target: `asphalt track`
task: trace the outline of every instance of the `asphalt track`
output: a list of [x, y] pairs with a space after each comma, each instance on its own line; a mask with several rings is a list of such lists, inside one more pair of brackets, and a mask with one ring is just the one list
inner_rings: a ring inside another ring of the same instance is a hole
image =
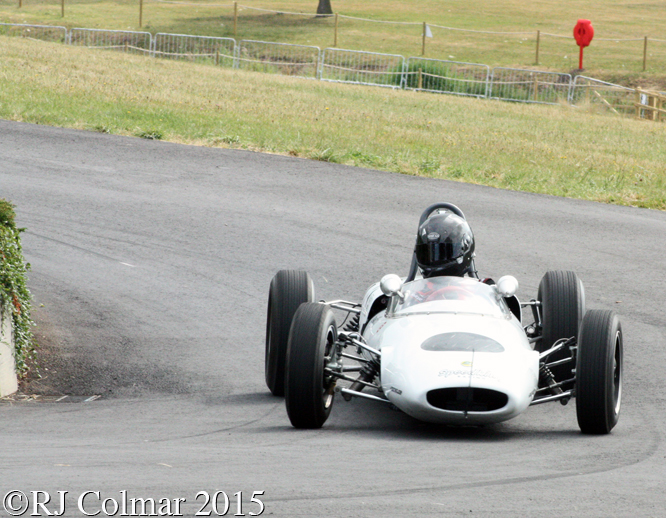
[[[26, 257], [33, 267], [30, 276], [39, 336], [50, 371], [31, 389], [103, 397], [88, 403], [0, 403], [0, 497], [12, 490], [68, 491], [66, 516], [83, 516], [75, 502], [83, 491], [101, 491], [101, 498], [116, 498], [125, 489], [131, 498], [185, 498], [181, 511], [191, 517], [204, 502], [198, 491], [243, 492], [245, 514], [259, 509], [248, 503], [251, 492], [262, 490], [267, 516], [397, 517], [402, 516], [662, 516], [666, 506], [665, 387], [666, 213], [507, 191], [235, 150], [210, 149], [0, 121], [0, 195], [16, 203]], [[544, 404], [507, 423], [484, 428], [449, 428], [424, 424], [371, 401], [336, 402], [330, 420], [318, 432], [291, 429], [282, 400], [269, 395], [263, 376], [265, 309], [269, 279], [281, 268], [306, 268], [314, 277], [319, 297], [359, 299], [367, 286], [389, 272], [406, 275], [417, 219], [423, 208], [434, 201], [451, 201], [463, 208], [477, 236], [477, 265], [484, 276], [516, 275], [522, 299], [534, 296], [541, 276], [548, 268], [577, 270], [586, 286], [588, 308], [613, 308], [621, 314], [625, 335], [625, 387], [621, 420], [610, 436], [582, 436], [577, 429], [574, 405]], [[89, 512], [95, 511], [94, 498], [86, 500]]]

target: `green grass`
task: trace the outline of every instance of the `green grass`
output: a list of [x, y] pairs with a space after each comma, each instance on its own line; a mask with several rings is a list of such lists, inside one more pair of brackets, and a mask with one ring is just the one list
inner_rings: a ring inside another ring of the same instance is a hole
[[[534, 67], [536, 31], [541, 30], [540, 65], [543, 69], [565, 72], [578, 68], [578, 50], [572, 36], [572, 30], [578, 18], [590, 18], [595, 28], [595, 40], [585, 52], [586, 74], [602, 79], [611, 79], [624, 84], [666, 88], [666, 42], [651, 42], [648, 47], [648, 70], [642, 71], [643, 41], [607, 41], [603, 40], [651, 37], [666, 40], [666, 21], [661, 0], [610, 0], [603, 2], [593, 0], [525, 2], [521, 0], [423, 0], [417, 3], [400, 0], [366, 0], [354, 3], [333, 0], [333, 9], [341, 14], [376, 20], [414, 22], [414, 26], [367, 22], [345, 18], [339, 18], [338, 47], [415, 56], [421, 55], [421, 23], [486, 31], [513, 32], [526, 30], [526, 34], [481, 34], [432, 28], [433, 38], [427, 40], [426, 57], [507, 66]], [[309, 14], [302, 16], [270, 13], [249, 9], [239, 10], [237, 38], [253, 39], [329, 47], [333, 45], [334, 22], [332, 18], [313, 17], [318, 0], [242, 0], [242, 5]], [[139, 30], [139, 13], [137, 0], [67, 0], [65, 17], [61, 18], [60, 2], [56, 0], [26, 0], [19, 10], [17, 0], [0, 0], [0, 21], [55, 24], [80, 27]], [[233, 36], [233, 2], [190, 0], [190, 5], [145, 0], [142, 29], [149, 31], [221, 36]], [[550, 37], [547, 33], [567, 36], [563, 38]]]
[[511, 189], [666, 210], [666, 125], [564, 106], [534, 106], [360, 86], [335, 84], [186, 63], [158, 60], [107, 51], [97, 51], [17, 38], [0, 37], [0, 117], [6, 119], [209, 146], [232, 147], [276, 153], [418, 175], [450, 179]]

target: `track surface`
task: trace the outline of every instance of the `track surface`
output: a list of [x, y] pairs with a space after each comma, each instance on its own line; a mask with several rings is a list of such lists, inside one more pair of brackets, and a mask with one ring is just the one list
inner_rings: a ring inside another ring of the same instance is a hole
[[[200, 507], [194, 499], [198, 491], [250, 492], [264, 489], [267, 516], [661, 516], [666, 505], [665, 380], [666, 213], [520, 193], [247, 152], [201, 148], [0, 121], [0, 195], [16, 203], [26, 256], [32, 267], [30, 278], [40, 335], [51, 370], [40, 389], [104, 397], [99, 401], [75, 404], [24, 403], [0, 405], [0, 494], [13, 490], [69, 491], [67, 516], [83, 516], [76, 508], [76, 497], [88, 489], [118, 500], [121, 489], [134, 498], [187, 498], [181, 510], [189, 517]], [[418, 216], [426, 205], [444, 199], [464, 209], [477, 237], [477, 265], [484, 276], [516, 275], [521, 283], [519, 297], [532, 298], [546, 269], [575, 269], [586, 284], [588, 308], [614, 308], [621, 314], [625, 333], [625, 388], [621, 421], [609, 437], [582, 436], [577, 429], [574, 406], [542, 405], [505, 424], [477, 430], [429, 426], [370, 401], [337, 402], [325, 427], [317, 432], [291, 429], [282, 400], [269, 395], [263, 380], [263, 348], [267, 291], [271, 276], [280, 268], [304, 268], [314, 277], [319, 297], [360, 299], [366, 287], [387, 272], [406, 274]]]

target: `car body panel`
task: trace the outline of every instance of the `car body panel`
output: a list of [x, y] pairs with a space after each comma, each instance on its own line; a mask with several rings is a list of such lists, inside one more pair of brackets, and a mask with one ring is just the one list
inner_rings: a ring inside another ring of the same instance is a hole
[[[538, 385], [539, 355], [531, 346], [522, 327], [495, 289], [476, 280], [450, 277], [415, 281], [402, 286], [403, 301], [396, 295], [387, 310], [375, 315], [368, 323], [363, 334], [368, 346], [381, 351], [380, 385], [386, 397], [397, 407], [409, 415], [424, 421], [453, 424], [480, 424], [504, 421], [517, 416], [530, 405]], [[372, 287], [365, 296], [362, 312], [373, 303], [377, 288]]]

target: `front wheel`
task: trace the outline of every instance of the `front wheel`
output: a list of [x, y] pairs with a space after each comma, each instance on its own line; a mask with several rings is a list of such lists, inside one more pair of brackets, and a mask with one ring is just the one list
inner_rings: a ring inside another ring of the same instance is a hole
[[273, 278], [270, 285], [267, 314], [265, 349], [265, 375], [266, 383], [272, 394], [279, 396], [284, 396], [285, 366], [289, 333], [293, 317], [300, 304], [314, 301], [314, 284], [308, 273], [304, 271], [290, 270], [281, 270]]
[[617, 423], [620, 411], [622, 391], [623, 353], [622, 331], [618, 316], [613, 311], [589, 310], [583, 320], [578, 341], [576, 375], [576, 404], [577, 418], [581, 431], [586, 434], [608, 434]]
[[[562, 338], [570, 338], [578, 335], [580, 325], [585, 314], [585, 294], [583, 284], [575, 273], [570, 271], [548, 271], [541, 280], [538, 291], [538, 298], [541, 303], [542, 327], [542, 336], [535, 349], [542, 352], [552, 347], [555, 342]], [[552, 367], [551, 370], [556, 380], [560, 382], [571, 378], [572, 366], [569, 362], [564, 364]], [[569, 349], [565, 348], [554, 353], [549, 357], [548, 361], [553, 362], [570, 357]]]
[[315, 303], [301, 304], [294, 317], [291, 326], [287, 356], [285, 391], [286, 409], [292, 425], [297, 428], [320, 428], [327, 419], [330, 413], [334, 397], [335, 379], [325, 373], [325, 365], [332, 359], [336, 352], [337, 330], [335, 319], [332, 310], [326, 305]]

